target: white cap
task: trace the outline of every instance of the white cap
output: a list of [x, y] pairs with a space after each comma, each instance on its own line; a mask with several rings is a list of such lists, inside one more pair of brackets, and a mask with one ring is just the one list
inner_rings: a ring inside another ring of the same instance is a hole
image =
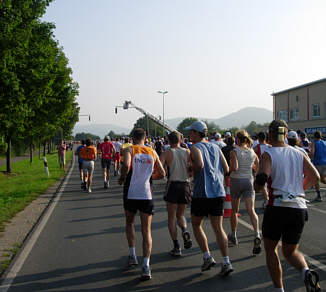
[[288, 134], [288, 139], [298, 139], [298, 136], [296, 132], [294, 131], [289, 131]]
[[225, 137], [229, 137], [232, 136], [230, 132], [228, 130], [225, 134]]
[[215, 136], [215, 138], [221, 138], [221, 134], [220, 133], [216, 133]]

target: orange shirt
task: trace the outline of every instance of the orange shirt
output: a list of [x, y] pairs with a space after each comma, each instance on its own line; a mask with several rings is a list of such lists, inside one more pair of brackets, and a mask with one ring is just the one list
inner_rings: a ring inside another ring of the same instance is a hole
[[97, 152], [95, 147], [93, 146], [87, 146], [83, 148], [80, 151], [80, 157], [84, 160], [95, 160], [96, 158]]

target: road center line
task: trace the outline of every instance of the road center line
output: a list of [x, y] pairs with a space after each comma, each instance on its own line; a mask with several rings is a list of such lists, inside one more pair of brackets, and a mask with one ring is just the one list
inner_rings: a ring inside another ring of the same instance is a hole
[[[306, 255], [300, 251], [308, 262], [316, 267], [321, 270], [325, 272], [326, 272], [326, 265], [325, 265], [317, 260], [310, 257]], [[249, 224], [245, 221], [239, 218], [238, 217], [238, 222], [245, 227], [253, 231], [253, 228], [251, 224]], [[281, 246], [281, 243], [279, 243], [279, 246]]]
[[75, 155], [71, 155], [73, 156], [72, 165], [67, 176], [66, 177], [59, 191], [48, 207], [39, 224], [33, 232], [29, 240], [27, 241], [18, 257], [15, 261], [13, 265], [11, 266], [6, 274], [4, 279], [1, 284], [0, 289], [1, 292], [7, 292], [15, 278], [21, 269], [23, 265], [31, 251], [34, 245], [37, 241], [39, 237], [47, 223], [52, 213], [61, 197], [64, 190], [71, 176], [74, 167], [75, 161]]

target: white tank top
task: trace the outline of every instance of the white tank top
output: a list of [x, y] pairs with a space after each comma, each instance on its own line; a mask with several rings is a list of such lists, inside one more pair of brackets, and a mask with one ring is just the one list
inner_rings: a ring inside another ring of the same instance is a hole
[[235, 178], [252, 178], [252, 169], [256, 156], [255, 152], [251, 148], [247, 149], [242, 148], [238, 146], [235, 149], [236, 154], [238, 162], [238, 170], [236, 171], [232, 171], [230, 177]]
[[182, 148], [170, 148], [170, 152], [172, 150], [173, 158], [172, 162], [169, 167], [169, 172], [170, 176], [169, 177], [169, 181], [180, 181], [184, 182], [189, 180], [189, 176], [187, 170], [187, 153], [186, 149]]
[[[272, 183], [273, 195], [280, 195], [284, 197], [282, 198], [275, 198], [273, 202], [274, 206], [290, 207], [295, 208], [306, 208], [306, 202], [304, 198], [305, 195], [303, 187], [303, 156], [301, 152], [292, 147], [288, 146], [284, 147], [271, 147], [265, 151], [270, 155], [271, 159], [271, 175]], [[288, 199], [284, 200], [284, 198], [291, 198], [294, 196], [294, 199]]]

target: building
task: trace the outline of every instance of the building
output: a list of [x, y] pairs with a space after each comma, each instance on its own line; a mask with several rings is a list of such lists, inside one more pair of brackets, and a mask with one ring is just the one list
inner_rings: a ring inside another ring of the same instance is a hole
[[321, 131], [326, 137], [326, 78], [318, 80], [271, 94], [273, 97], [273, 111], [274, 119], [282, 119], [288, 122], [289, 128], [296, 130], [299, 129], [304, 130], [310, 137], [317, 130]]

